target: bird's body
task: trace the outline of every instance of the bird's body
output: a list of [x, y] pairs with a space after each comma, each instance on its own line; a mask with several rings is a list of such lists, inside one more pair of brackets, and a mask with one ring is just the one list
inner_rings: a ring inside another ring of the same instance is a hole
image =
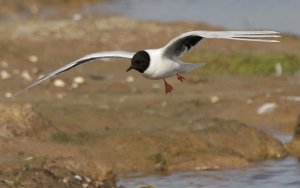
[[149, 54], [151, 63], [150, 64], [148, 68], [141, 74], [144, 76], [149, 79], [155, 79], [153, 80], [161, 79], [173, 76], [177, 73], [174, 73], [179, 70], [180, 66], [180, 63], [177, 62], [167, 58], [163, 57], [161, 53], [161, 49], [148, 49], [150, 50], [144, 50]]
[[173, 39], [162, 48], [141, 50], [135, 53], [123, 51], [109, 51], [96, 53], [85, 56], [58, 69], [36, 81], [26, 88], [18, 92], [16, 95], [52, 77], [68, 70], [74, 67], [87, 62], [101, 58], [126, 58], [131, 59], [131, 65], [127, 70], [135, 69], [145, 77], [152, 80], [163, 79], [165, 86], [165, 90], [166, 94], [171, 93], [174, 88], [166, 82], [166, 78], [170, 77], [177, 76], [178, 80], [183, 81], [184, 77], [180, 74], [189, 72], [204, 65], [205, 64], [191, 64], [182, 62], [178, 58], [188, 51], [202, 40], [205, 38], [212, 38], [250, 41], [265, 42], [280, 42], [276, 40], [264, 39], [267, 38], [273, 38], [278, 37], [277, 32], [271, 31], [191, 31], [180, 35]]
[[202, 66], [202, 64], [193, 64], [185, 63], [177, 59], [171, 59], [166, 57], [161, 54], [163, 50], [161, 49], [150, 49], [144, 51], [147, 52], [151, 58], [151, 62], [148, 68], [141, 74], [145, 77], [149, 79], [157, 80], [158, 79], [162, 79], [175, 76], [177, 74], [190, 72], [191, 71]]

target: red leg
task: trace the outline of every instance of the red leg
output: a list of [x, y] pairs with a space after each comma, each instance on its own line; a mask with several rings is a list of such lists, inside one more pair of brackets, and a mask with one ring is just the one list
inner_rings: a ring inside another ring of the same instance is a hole
[[182, 83], [185, 79], [181, 74], [177, 73], [176, 76], [177, 74], [177, 79], [181, 81]]
[[173, 87], [169, 84], [167, 83], [165, 79], [163, 79], [165, 86], [165, 92], [166, 94], [170, 93], [171, 96], [172, 94]]

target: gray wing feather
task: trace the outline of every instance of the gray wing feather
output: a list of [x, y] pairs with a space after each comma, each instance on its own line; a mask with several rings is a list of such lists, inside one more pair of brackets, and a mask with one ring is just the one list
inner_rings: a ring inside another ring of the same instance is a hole
[[64, 66], [54, 71], [39, 79], [35, 81], [30, 85], [22, 90], [16, 93], [14, 96], [16, 96], [25, 91], [29, 89], [54, 76], [66, 71], [79, 65], [85, 63], [101, 58], [127, 58], [131, 59], [135, 53], [123, 51], [107, 51], [105, 52], [100, 52], [87, 55]]
[[266, 39], [267, 38], [273, 38], [282, 37], [278, 35], [275, 35], [279, 33], [278, 32], [272, 31], [192, 31], [190, 32], [184, 33], [171, 40], [167, 45], [163, 47], [164, 52], [162, 53], [166, 56], [170, 58], [175, 58], [181, 55], [185, 52], [188, 51], [200, 41], [205, 38], [217, 38], [221, 39], [242, 40], [246, 41], [267, 42], [279, 42], [278, 40]]

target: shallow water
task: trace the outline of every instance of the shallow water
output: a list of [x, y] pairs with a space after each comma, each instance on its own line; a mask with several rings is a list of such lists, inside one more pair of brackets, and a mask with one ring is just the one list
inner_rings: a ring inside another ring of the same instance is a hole
[[204, 187], [209, 188], [230, 187], [239, 188], [237, 187], [250, 188], [255, 188], [262, 187], [266, 188], [270, 187], [275, 188], [279, 187], [296, 188], [300, 188], [300, 168], [299, 161], [291, 156], [282, 160], [271, 160], [260, 163], [248, 168], [214, 171], [194, 171], [181, 173], [177, 173], [167, 176], [159, 176], [131, 177], [121, 180], [120, 184], [128, 188], [135, 188], [142, 187], [142, 185], [151, 185], [158, 188], [181, 188], [185, 187], [192, 188]]
[[[237, 188], [241, 187], [244, 188], [258, 188], [262, 187], [267, 188], [278, 188], [282, 187], [291, 188], [300, 188], [300, 164], [298, 160], [292, 157], [288, 157], [280, 160], [270, 160], [257, 163], [250, 167], [244, 168], [221, 170], [220, 171], [198, 170], [187, 172], [176, 173], [166, 176], [153, 175], [147, 176], [139, 176], [133, 175], [121, 179], [120, 184], [128, 188], [139, 188], [144, 186], [142, 185], [151, 185], [158, 188], [184, 188], [182, 187], [195, 188], [203, 187], [210, 188], [228, 187]], [[275, 137], [279, 138], [283, 142], [287, 142], [291, 139], [291, 135], [281, 135], [275, 134]]]
[[184, 21], [205, 22], [210, 24], [224, 27], [230, 29], [265, 29], [291, 33], [300, 35], [300, 26], [298, 19], [300, 16], [300, 0], [290, 0], [286, 1], [278, 0], [228, 0], [224, 1], [214, 0], [188, 0], [184, 1], [180, 0], [154, 0], [150, 1], [142, 0], [111, 0], [104, 3], [93, 4], [84, 8], [83, 12], [90, 13], [103, 12], [114, 13], [137, 19], [148, 20], [155, 20], [168, 22], [171, 21]]

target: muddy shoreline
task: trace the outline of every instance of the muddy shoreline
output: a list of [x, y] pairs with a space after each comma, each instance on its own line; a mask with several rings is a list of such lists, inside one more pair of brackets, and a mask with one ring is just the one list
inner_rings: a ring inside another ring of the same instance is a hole
[[[300, 108], [297, 102], [286, 100], [284, 96], [299, 96], [299, 74], [288, 75], [280, 77], [270, 76], [215, 74], [200, 74], [196, 72], [186, 75], [187, 80], [182, 84], [175, 79], [169, 79], [175, 90], [173, 96], [165, 96], [161, 81], [149, 81], [134, 72], [128, 74], [124, 72], [129, 62], [114, 60], [108, 63], [99, 61], [78, 68], [59, 77], [65, 82], [65, 87], [54, 87], [54, 79], [15, 98], [10, 98], [8, 93], [12, 93], [24, 87], [39, 76], [86, 54], [104, 50], [137, 50], [145, 47], [154, 48], [162, 45], [179, 33], [189, 30], [220, 30], [209, 25], [194, 23], [174, 23], [164, 24], [156, 22], [146, 22], [131, 20], [114, 16], [109, 17], [89, 18], [78, 21], [63, 19], [43, 21], [39, 20], [19, 20], [0, 23], [1, 45], [0, 54], [1, 68], [11, 75], [1, 80], [0, 153], [0, 185], [11, 187], [22, 185], [27, 186], [49, 186], [58, 184], [62, 187], [70, 186], [115, 187], [118, 174], [132, 172], [156, 173], [189, 170], [200, 170], [230, 168], [237, 168], [253, 164], [257, 161], [284, 157], [288, 154], [284, 145], [272, 137], [270, 130], [292, 134]], [[253, 43], [246, 43], [226, 41], [206, 41], [192, 52], [213, 51], [226, 55], [236, 50], [255, 53], [279, 53], [299, 55], [298, 48], [300, 40], [286, 35], [279, 45], [260, 45]], [[278, 107], [272, 112], [261, 115], [257, 114], [257, 109], [262, 105], [269, 102], [277, 103]], [[72, 87], [73, 79], [78, 76], [84, 77], [85, 82], [76, 88]], [[36, 182], [38, 176], [41, 181]]]

